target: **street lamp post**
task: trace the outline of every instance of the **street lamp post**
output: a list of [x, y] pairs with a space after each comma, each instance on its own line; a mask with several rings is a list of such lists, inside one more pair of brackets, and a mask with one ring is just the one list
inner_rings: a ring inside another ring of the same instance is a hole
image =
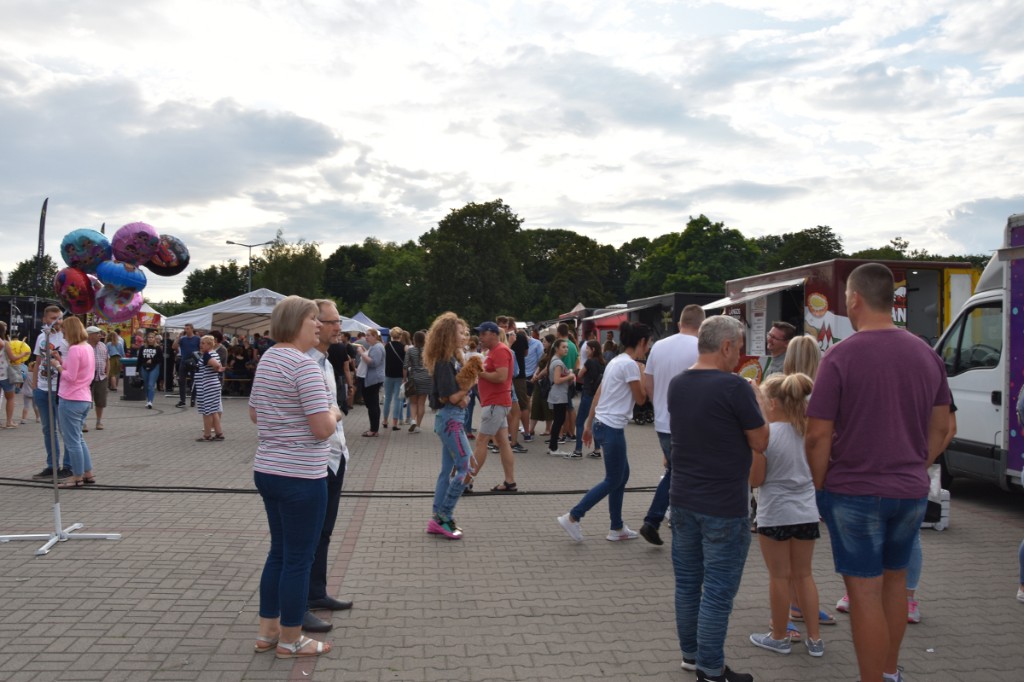
[[227, 240], [225, 244], [242, 246], [248, 248], [248, 292], [252, 292], [252, 268], [251, 249], [257, 247], [267, 245], [273, 243], [273, 240], [257, 244], [246, 244], [233, 241]]

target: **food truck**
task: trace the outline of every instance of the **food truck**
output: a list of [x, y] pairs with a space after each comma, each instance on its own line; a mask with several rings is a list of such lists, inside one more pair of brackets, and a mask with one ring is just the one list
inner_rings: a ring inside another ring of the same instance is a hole
[[1005, 489], [1021, 485], [1021, 473], [1024, 468], [1024, 417], [1021, 413], [1024, 382], [1024, 213], [1008, 217], [1003, 246], [989, 262], [978, 282], [973, 296], [963, 305], [936, 345], [936, 350], [945, 362], [949, 384], [957, 409], [957, 434], [940, 458], [944, 489], [953, 477], [966, 477], [990, 481]]
[[969, 263], [957, 262], [889, 260], [834, 259], [826, 261], [728, 281], [726, 285], [726, 296], [702, 306], [709, 314], [723, 312], [743, 321], [747, 326], [746, 354], [741, 360], [739, 371], [743, 376], [760, 381], [767, 364], [766, 335], [774, 321], [784, 321], [793, 324], [799, 332], [814, 335], [822, 352], [854, 332], [846, 313], [845, 298], [846, 281], [851, 271], [861, 264], [874, 262], [886, 265], [894, 274], [896, 289], [893, 311], [894, 323], [907, 329], [933, 345], [949, 321], [971, 295], [979, 274]]

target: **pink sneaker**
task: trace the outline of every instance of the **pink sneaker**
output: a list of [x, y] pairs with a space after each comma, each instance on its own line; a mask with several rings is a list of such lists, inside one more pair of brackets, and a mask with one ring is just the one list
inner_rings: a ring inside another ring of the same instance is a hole
[[918, 624], [921, 620], [921, 615], [918, 601], [913, 599], [908, 599], [908, 614], [907, 621], [911, 624]]
[[449, 539], [454, 540], [459, 540], [462, 536], [461, 530], [455, 527], [451, 521], [440, 522], [433, 518], [428, 522], [427, 533], [443, 535]]
[[848, 594], [844, 594], [844, 596], [837, 602], [836, 606], [836, 610], [843, 613], [849, 613], [850, 607], [849, 599]]

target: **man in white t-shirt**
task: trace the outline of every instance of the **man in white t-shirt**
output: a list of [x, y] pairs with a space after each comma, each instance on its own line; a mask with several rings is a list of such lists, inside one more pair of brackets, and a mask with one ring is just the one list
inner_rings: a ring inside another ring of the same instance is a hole
[[656, 545], [664, 544], [659, 534], [659, 528], [665, 517], [669, 504], [671, 439], [669, 415], [667, 407], [667, 391], [670, 380], [694, 364], [698, 358], [698, 330], [705, 317], [704, 309], [696, 305], [689, 305], [683, 308], [678, 324], [678, 333], [656, 342], [649, 353], [643, 379], [645, 390], [652, 398], [655, 417], [655, 428], [664, 457], [665, 473], [658, 485], [640, 533], [645, 540]]
[[[40, 417], [46, 452], [46, 467], [39, 473], [33, 476], [33, 480], [50, 480], [53, 476], [53, 467], [60, 462], [60, 442], [56, 420], [58, 379], [57, 372], [51, 369], [48, 364], [51, 357], [62, 358], [68, 353], [68, 346], [60, 329], [62, 310], [56, 306], [48, 306], [43, 312], [42, 322], [44, 330], [40, 333], [34, 346], [34, 354], [37, 361], [32, 377], [33, 399]], [[67, 449], [65, 445], [63, 464], [58, 471], [58, 479], [64, 479], [72, 476]], [[49, 397], [52, 390], [53, 400], [53, 418], [51, 422]], [[46, 328], [49, 328], [49, 336], [47, 340]]]

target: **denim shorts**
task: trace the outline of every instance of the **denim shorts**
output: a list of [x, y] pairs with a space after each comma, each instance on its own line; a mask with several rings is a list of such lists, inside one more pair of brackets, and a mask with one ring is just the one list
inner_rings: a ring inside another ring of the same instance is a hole
[[870, 496], [856, 496], [820, 491], [817, 496], [818, 508], [828, 527], [836, 573], [846, 576], [868, 578], [883, 576], [884, 571], [904, 570], [908, 567], [914, 538], [923, 520], [928, 498], [910, 499], [899, 499]]
[[5, 393], [13, 393], [15, 389], [13, 384], [4, 378], [0, 378], [0, 389]]

